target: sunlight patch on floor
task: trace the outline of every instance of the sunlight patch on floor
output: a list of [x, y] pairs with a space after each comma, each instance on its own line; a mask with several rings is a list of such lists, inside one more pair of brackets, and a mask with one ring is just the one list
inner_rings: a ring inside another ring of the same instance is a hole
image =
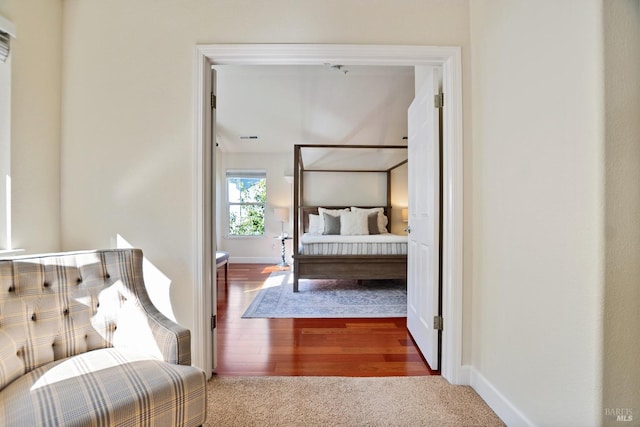
[[[254, 293], [259, 291], [262, 289], [272, 288], [281, 286], [292, 285], [293, 283], [293, 274], [283, 274], [281, 275], [272, 275], [267, 278], [259, 287], [245, 290], [244, 293]], [[288, 271], [286, 270], [282, 270], [276, 269], [272, 271]]]

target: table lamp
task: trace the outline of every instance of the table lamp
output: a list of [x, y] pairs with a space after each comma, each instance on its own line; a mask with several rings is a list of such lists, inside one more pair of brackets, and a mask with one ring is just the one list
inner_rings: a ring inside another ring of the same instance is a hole
[[288, 237], [287, 236], [284, 231], [284, 224], [289, 222], [289, 208], [285, 207], [276, 207], [278, 208], [274, 208], [274, 213], [276, 220], [281, 222], [281, 236], [286, 237]]

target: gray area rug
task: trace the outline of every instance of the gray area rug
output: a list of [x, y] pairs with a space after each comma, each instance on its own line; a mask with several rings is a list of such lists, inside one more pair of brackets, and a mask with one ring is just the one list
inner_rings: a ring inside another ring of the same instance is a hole
[[406, 317], [406, 282], [401, 280], [363, 280], [359, 282], [354, 280], [299, 280], [299, 293], [294, 293], [292, 285], [293, 277], [291, 271], [278, 271], [271, 274], [243, 315], [242, 318], [341, 318]]
[[439, 376], [358, 378], [346, 377], [214, 377], [208, 382], [208, 402], [206, 426], [242, 427], [289, 426], [350, 426], [435, 426], [439, 427], [468, 426], [505, 426], [502, 422], [477, 394], [469, 386], [454, 386]]

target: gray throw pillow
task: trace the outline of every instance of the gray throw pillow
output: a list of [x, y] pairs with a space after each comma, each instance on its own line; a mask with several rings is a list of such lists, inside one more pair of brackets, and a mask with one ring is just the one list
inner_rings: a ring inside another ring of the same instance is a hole
[[369, 214], [368, 214], [367, 218], [368, 222], [368, 226], [369, 234], [372, 235], [380, 234], [379, 228], [378, 225], [378, 212], [374, 212]]
[[333, 216], [323, 212], [324, 224], [324, 228], [323, 235], [339, 235], [341, 227], [340, 218], [339, 216]]

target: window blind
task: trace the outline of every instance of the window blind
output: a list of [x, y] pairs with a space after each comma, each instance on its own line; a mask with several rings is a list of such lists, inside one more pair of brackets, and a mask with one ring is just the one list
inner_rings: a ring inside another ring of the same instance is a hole
[[14, 24], [5, 18], [0, 14], [0, 61], [5, 63], [9, 55], [10, 47], [10, 41], [11, 37], [16, 37], [16, 30]]
[[10, 40], [11, 36], [8, 33], [0, 31], [0, 61], [5, 62], [6, 62], [7, 57], [9, 56], [10, 48]]

